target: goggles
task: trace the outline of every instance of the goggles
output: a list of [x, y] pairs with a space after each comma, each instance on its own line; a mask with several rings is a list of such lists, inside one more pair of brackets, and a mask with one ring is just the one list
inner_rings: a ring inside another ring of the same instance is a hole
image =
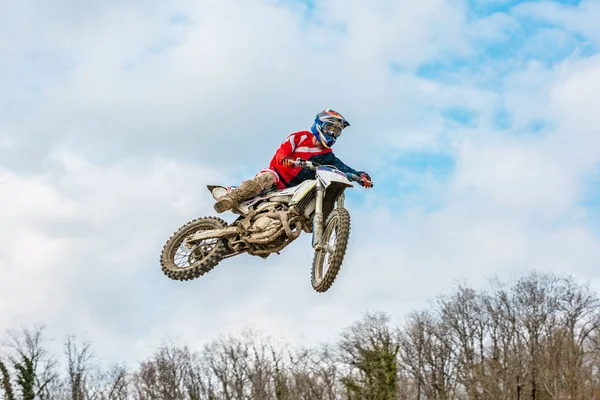
[[338, 125], [327, 123], [328, 124], [324, 124], [323, 129], [327, 134], [334, 137], [335, 138], [339, 138], [337, 137], [341, 136], [342, 130]]

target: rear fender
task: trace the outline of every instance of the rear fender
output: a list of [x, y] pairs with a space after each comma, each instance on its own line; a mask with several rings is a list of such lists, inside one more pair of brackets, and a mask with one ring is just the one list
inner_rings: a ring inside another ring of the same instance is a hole
[[216, 200], [218, 200], [225, 195], [235, 188], [235, 186], [233, 187], [228, 187], [217, 185], [207, 185], [207, 189], [211, 192], [212, 197]]

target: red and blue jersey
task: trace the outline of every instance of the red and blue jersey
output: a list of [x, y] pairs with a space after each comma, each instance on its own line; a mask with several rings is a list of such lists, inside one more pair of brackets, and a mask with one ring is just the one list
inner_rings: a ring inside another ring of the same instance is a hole
[[331, 148], [319, 148], [313, 141], [314, 135], [309, 131], [301, 131], [290, 134], [280, 146], [271, 160], [269, 169], [275, 171], [280, 181], [278, 188], [295, 186], [306, 180], [315, 178], [315, 171], [292, 166], [293, 167], [284, 166], [281, 162], [286, 157], [293, 159], [299, 158], [326, 165], [333, 165], [341, 171], [347, 173], [351, 173], [359, 175], [364, 171], [357, 171], [348, 166], [335, 156]]

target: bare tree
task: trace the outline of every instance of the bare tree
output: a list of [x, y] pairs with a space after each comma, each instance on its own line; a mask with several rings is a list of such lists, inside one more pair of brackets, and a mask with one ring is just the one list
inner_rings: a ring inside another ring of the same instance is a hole
[[423, 311], [411, 313], [400, 336], [400, 357], [407, 372], [415, 381], [417, 399], [425, 398], [445, 400], [454, 398], [457, 391], [457, 370], [460, 362], [453, 344], [451, 332], [437, 319], [431, 313]]
[[336, 349], [325, 343], [318, 348], [305, 348], [297, 349], [295, 352], [289, 351], [289, 357], [290, 363], [287, 375], [289, 375], [287, 387], [287, 396], [282, 398], [293, 400], [315, 400], [319, 399], [328, 400], [333, 400], [339, 398], [340, 394], [340, 389], [338, 383], [341, 373], [340, 368], [336, 361], [338, 357]]
[[263, 337], [253, 330], [247, 329], [239, 336], [229, 335], [218, 338], [205, 346], [202, 357], [211, 374], [218, 383], [219, 390], [214, 393], [219, 393], [225, 399], [269, 399], [279, 396], [283, 396], [286, 391], [286, 379], [282, 354], [280, 349], [276, 348], [273, 338]]
[[90, 376], [90, 371], [92, 367], [91, 363], [93, 360], [94, 355], [92, 351], [90, 342], [84, 342], [80, 349], [75, 342], [75, 337], [72, 335], [66, 338], [64, 345], [64, 352], [67, 359], [68, 389], [71, 395], [71, 400], [86, 400], [95, 398], [90, 392], [91, 388], [88, 387]]
[[202, 356], [217, 380], [222, 398], [227, 400], [234, 399], [243, 399], [246, 385], [248, 381], [246, 362], [249, 355], [249, 351], [248, 344], [231, 335], [227, 336], [223, 336], [205, 346]]
[[539, 379], [545, 391], [553, 398], [563, 398], [567, 397], [572, 399], [589, 398], [592, 392], [592, 384], [594, 372], [593, 335], [599, 330], [599, 307], [600, 303], [596, 295], [590, 291], [588, 287], [576, 284], [571, 278], [560, 279], [557, 288], [557, 312], [551, 316], [545, 326], [541, 341]]
[[489, 324], [489, 316], [485, 311], [485, 307], [482, 295], [472, 289], [460, 285], [451, 296], [438, 298], [438, 306], [440, 314], [440, 324], [445, 329], [452, 344], [456, 358], [457, 383], [460, 384], [470, 399], [488, 398], [489, 393], [486, 392], [482, 378], [487, 374], [485, 369]]
[[105, 369], [92, 351], [90, 342], [76, 343], [72, 335], [64, 341], [64, 366], [58, 374], [56, 358], [46, 350], [41, 328], [8, 331], [0, 361], [0, 397], [4, 400], [147, 400], [154, 399], [177, 400], [247, 400], [351, 400], [355, 399], [400, 400], [584, 400], [600, 400], [600, 300], [595, 292], [571, 279], [534, 272], [521, 277], [510, 285], [495, 283], [490, 290], [479, 291], [460, 284], [450, 295], [437, 298], [432, 307], [411, 313], [401, 328], [392, 327], [386, 313], [370, 313], [344, 330], [337, 341], [307, 348], [286, 345], [248, 329], [240, 335], [223, 335], [207, 343], [197, 351], [185, 346], [164, 343], [149, 357], [130, 370], [126, 366], [112, 365]]
[[57, 362], [55, 358], [48, 352], [44, 346], [44, 326], [38, 326], [31, 329], [27, 328], [22, 328], [19, 330], [11, 330], [7, 331], [7, 337], [4, 342], [10, 353], [8, 357], [14, 370], [17, 385], [20, 389], [21, 395], [23, 400], [32, 400], [36, 398], [43, 400], [52, 399], [54, 396], [50, 389], [59, 378], [56, 368]]
[[100, 398], [103, 400], [125, 400], [129, 399], [129, 388], [128, 373], [125, 367], [117, 365], [113, 365], [103, 376], [105, 384], [103, 385], [103, 389]]
[[[194, 388], [188, 385], [192, 379], [192, 368], [196, 355], [186, 346], [176, 346], [163, 344], [154, 354], [151, 359], [142, 361], [139, 366], [139, 370], [134, 374], [134, 385], [137, 397], [142, 400], [159, 398], [167, 400], [177, 400], [187, 398], [188, 390]], [[191, 392], [195, 395], [194, 391]]]

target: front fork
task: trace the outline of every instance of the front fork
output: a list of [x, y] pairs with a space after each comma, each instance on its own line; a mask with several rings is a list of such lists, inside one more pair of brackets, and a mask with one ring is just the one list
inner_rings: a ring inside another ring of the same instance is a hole
[[[313, 220], [313, 224], [312, 247], [318, 251], [322, 249], [322, 241], [324, 229], [323, 212], [323, 201], [325, 189], [319, 180], [316, 187], [316, 194], [315, 215]], [[337, 208], [344, 207], [344, 201], [345, 197], [343, 192], [337, 199]]]

